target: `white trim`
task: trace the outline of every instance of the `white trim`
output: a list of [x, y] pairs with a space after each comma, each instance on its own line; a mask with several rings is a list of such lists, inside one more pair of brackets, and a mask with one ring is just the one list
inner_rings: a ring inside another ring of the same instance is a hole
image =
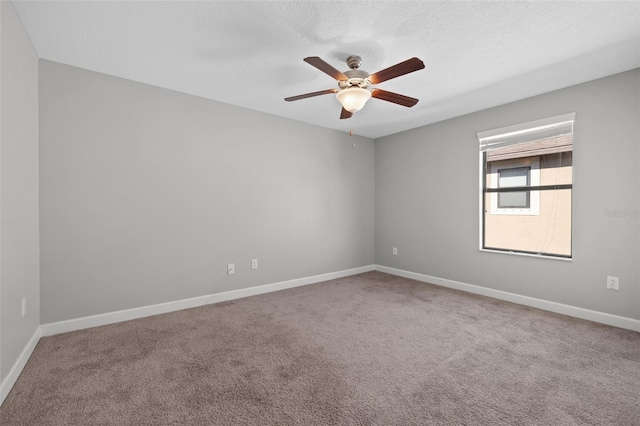
[[479, 192], [478, 190], [479, 198], [479, 203], [478, 207], [479, 211], [478, 220], [479, 218], [479, 241], [479, 249], [482, 250], [483, 248], [484, 221], [484, 199], [486, 194], [484, 192], [484, 177], [485, 173], [484, 166], [484, 158], [481, 152], [479, 156]]
[[600, 312], [502, 291], [394, 268], [378, 265], [369, 265], [356, 268], [297, 279], [181, 300], [143, 307], [41, 325], [35, 332], [5, 379], [0, 385], [0, 405], [2, 404], [20, 375], [41, 337], [103, 325], [220, 302], [321, 282], [376, 270], [398, 276], [494, 298], [604, 324], [640, 332], [640, 320]]
[[490, 249], [480, 248], [479, 251], [484, 252], [503, 254], [509, 255], [522, 256], [543, 259], [548, 259], [566, 261], [570, 262], [573, 261], [573, 257], [563, 257], [551, 255], [543, 254], [539, 254], [529, 253], [514, 251], [509, 251]]
[[27, 344], [14, 364], [8, 375], [2, 383], [0, 383], [0, 405], [2, 404], [13, 387], [33, 352], [41, 336], [41, 327], [39, 326], [32, 337]]
[[640, 332], [640, 320], [615, 315], [554, 302], [516, 294], [471, 284], [464, 283], [384, 266], [380, 265], [375, 265], [375, 270], [423, 282], [464, 291], [535, 308], [595, 322]]
[[45, 324], [41, 326], [43, 336], [47, 336], [136, 319], [220, 302], [301, 286], [349, 276], [375, 270], [375, 264], [361, 267], [313, 276], [247, 288], [217, 293], [186, 299], [129, 309], [95, 315], [68, 320]]

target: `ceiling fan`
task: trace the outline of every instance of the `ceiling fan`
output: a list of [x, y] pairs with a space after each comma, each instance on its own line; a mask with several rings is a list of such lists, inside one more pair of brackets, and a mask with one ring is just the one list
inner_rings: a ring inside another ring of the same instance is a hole
[[354, 113], [360, 110], [368, 100], [372, 97], [408, 107], [412, 107], [417, 103], [418, 99], [375, 88], [366, 89], [370, 86], [425, 68], [424, 63], [416, 57], [412, 58], [372, 74], [358, 69], [361, 64], [361, 58], [355, 55], [347, 57], [347, 65], [351, 69], [342, 73], [320, 58], [315, 56], [304, 58], [304, 61], [337, 80], [340, 89], [329, 89], [285, 98], [285, 101], [294, 101], [316, 96], [335, 93], [338, 100], [342, 105], [340, 119], [346, 119], [352, 117]]

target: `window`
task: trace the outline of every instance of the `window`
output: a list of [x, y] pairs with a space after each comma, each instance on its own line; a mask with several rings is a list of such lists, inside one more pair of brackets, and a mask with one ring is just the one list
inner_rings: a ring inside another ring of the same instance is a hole
[[[498, 188], [519, 187], [530, 187], [530, 167], [517, 167], [513, 168], [498, 169]], [[498, 208], [502, 209], [509, 208], [513, 208], [530, 209], [530, 191], [524, 191], [522, 192], [512, 192], [498, 193]]]
[[572, 158], [574, 113], [479, 133], [481, 165], [481, 249], [571, 258]]
[[[504, 159], [504, 157], [497, 157], [493, 151], [487, 155], [488, 167], [487, 185], [502, 188], [531, 187], [540, 185], [540, 169], [538, 156]], [[490, 197], [490, 212], [494, 215], [539, 215], [539, 193], [527, 191], [509, 192], [493, 193]]]

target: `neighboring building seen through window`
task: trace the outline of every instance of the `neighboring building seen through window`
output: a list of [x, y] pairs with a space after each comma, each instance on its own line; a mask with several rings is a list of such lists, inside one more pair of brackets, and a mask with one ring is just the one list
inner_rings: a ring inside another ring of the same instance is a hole
[[[530, 167], [515, 167], [513, 168], [498, 169], [498, 187], [502, 188], [513, 187], [530, 187]], [[519, 208], [528, 209], [530, 206], [530, 191], [524, 191], [522, 192], [507, 192], [498, 194], [498, 208]]]
[[571, 257], [572, 160], [574, 113], [486, 132], [479, 133], [481, 157], [482, 202], [481, 209], [482, 221], [481, 248], [485, 249], [562, 257]]

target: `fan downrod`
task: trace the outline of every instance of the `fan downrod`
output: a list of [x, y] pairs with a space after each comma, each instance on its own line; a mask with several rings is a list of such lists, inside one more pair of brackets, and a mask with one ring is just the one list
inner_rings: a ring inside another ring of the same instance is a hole
[[346, 62], [350, 69], [354, 70], [359, 68], [361, 64], [362, 60], [360, 56], [354, 55], [352, 55], [348, 57]]

